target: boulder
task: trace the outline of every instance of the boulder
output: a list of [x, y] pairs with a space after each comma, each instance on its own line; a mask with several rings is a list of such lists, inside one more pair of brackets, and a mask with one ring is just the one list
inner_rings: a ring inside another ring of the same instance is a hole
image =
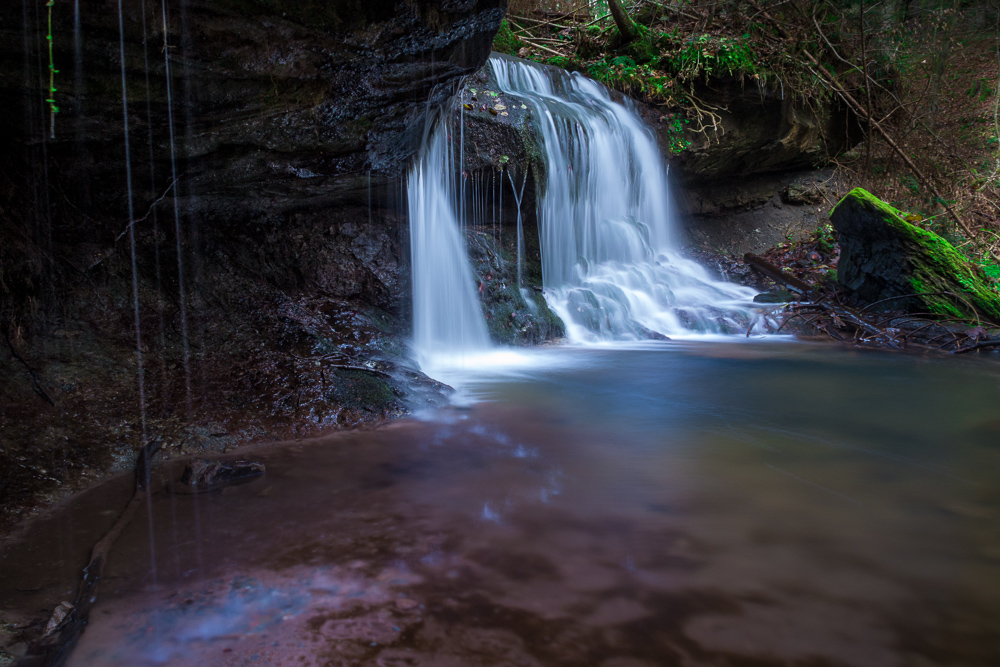
[[223, 461], [214, 461], [202, 459], [194, 459], [186, 466], [180, 481], [187, 486], [203, 489], [246, 480], [264, 474], [266, 470], [265, 465], [259, 462], [243, 460]]
[[981, 317], [1000, 324], [1000, 294], [982, 271], [942, 237], [905, 221], [902, 213], [863, 189], [856, 188], [843, 198], [831, 212], [830, 219], [840, 238], [841, 251], [837, 279], [859, 302], [870, 303], [893, 299], [882, 306], [886, 309], [920, 312], [967, 318]]

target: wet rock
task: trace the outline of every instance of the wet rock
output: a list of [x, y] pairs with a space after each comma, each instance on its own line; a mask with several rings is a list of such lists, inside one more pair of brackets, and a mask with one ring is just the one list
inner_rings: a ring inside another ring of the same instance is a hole
[[946, 240], [935, 234], [907, 222], [903, 214], [863, 189], [857, 188], [844, 197], [831, 214], [830, 219], [840, 236], [841, 253], [838, 268], [837, 280], [860, 302], [871, 303], [893, 299], [880, 307], [886, 309], [939, 314], [974, 319], [977, 315], [1000, 324], [1000, 294], [978, 267], [970, 262]]
[[193, 459], [185, 468], [180, 481], [186, 486], [203, 489], [219, 486], [225, 484], [246, 480], [265, 473], [265, 467], [263, 463], [243, 460], [225, 461], [215, 461], [200, 459]]
[[781, 303], [787, 303], [801, 299], [798, 295], [786, 290], [766, 292], [756, 295], [753, 300], [756, 303], [774, 304]]
[[[504, 12], [506, 0], [383, 0], [304, 3], [287, 0], [189, 0], [170, 11], [164, 27], [158, 5], [125, 2], [123, 17], [132, 185], [127, 187], [118, 12], [112, 0], [93, 0], [82, 12], [53, 8], [51, 30], [59, 112], [53, 119], [46, 104], [48, 80], [24, 76], [26, 62], [49, 64], [46, 21], [26, 20], [22, 4], [0, 3], [0, 188], [0, 280], [0, 323], [59, 408], [38, 399], [30, 372], [9, 355], [0, 354], [4, 410], [0, 411], [0, 430], [12, 447], [0, 448], [0, 530], [53, 489], [68, 493], [102, 475], [125, 469], [140, 438], [139, 417], [144, 406], [150, 433], [198, 454], [251, 441], [309, 436], [340, 428], [379, 423], [404, 413], [405, 383], [379, 375], [407, 356], [409, 285], [402, 177], [422, 135], [429, 110], [452, 94], [459, 79], [482, 66]], [[135, 383], [134, 326], [129, 229], [134, 233], [147, 404], [139, 407]], [[197, 432], [191, 424], [225, 422], [228, 436]]]
[[66, 621], [75, 608], [73, 604], [67, 601], [63, 601], [54, 609], [43, 631], [42, 636], [47, 637], [54, 634]]
[[533, 209], [523, 225], [524, 256], [522, 260], [521, 289], [518, 288], [518, 259], [516, 225], [500, 224], [495, 231], [491, 229], [469, 230], [466, 235], [471, 265], [479, 287], [479, 292], [488, 330], [493, 341], [507, 345], [531, 345], [554, 340], [566, 336], [563, 322], [548, 306], [541, 289], [542, 275], [537, 227]]

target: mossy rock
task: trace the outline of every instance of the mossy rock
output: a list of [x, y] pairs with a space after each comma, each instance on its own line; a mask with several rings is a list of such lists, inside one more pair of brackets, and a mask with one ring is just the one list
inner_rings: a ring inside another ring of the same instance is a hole
[[[953, 317], [974, 319], [978, 316], [1000, 324], [1000, 294], [978, 267], [969, 261], [949, 242], [937, 235], [906, 222], [902, 213], [861, 188], [856, 188], [846, 195], [831, 212], [830, 219], [840, 236], [841, 254], [838, 269], [838, 282], [850, 291], [859, 301], [871, 303], [893, 298], [884, 305], [885, 309], [927, 312]], [[946, 291], [960, 297], [938, 294]]]

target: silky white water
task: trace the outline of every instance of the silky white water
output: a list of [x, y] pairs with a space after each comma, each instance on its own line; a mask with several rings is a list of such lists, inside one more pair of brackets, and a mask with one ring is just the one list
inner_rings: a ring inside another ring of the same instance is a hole
[[432, 119], [428, 122], [421, 153], [407, 180], [413, 289], [413, 347], [416, 358], [422, 369], [430, 374], [441, 368], [467, 365], [470, 360], [489, 351], [491, 346], [457, 219], [456, 180], [461, 177], [449, 136], [451, 126], [447, 114], [436, 122]]
[[551, 308], [562, 318], [572, 341], [649, 338], [650, 331], [674, 337], [700, 333], [730, 333], [747, 328], [754, 290], [714, 279], [701, 265], [678, 254], [672, 241], [673, 216], [665, 165], [653, 135], [632, 109], [611, 99], [605, 87], [581, 75], [495, 55], [488, 60], [502, 92], [519, 98], [531, 108], [536, 134], [544, 159], [546, 173], [539, 178], [539, 229], [545, 297]]
[[[488, 60], [501, 91], [530, 105], [535, 132], [545, 163], [545, 174], [537, 175], [539, 236], [546, 303], [564, 320], [570, 341], [634, 340], [744, 331], [752, 314], [753, 290], [714, 279], [703, 267], [677, 253], [671, 237], [673, 217], [665, 165], [652, 134], [632, 109], [611, 99], [605, 87], [581, 76], [495, 55]], [[491, 344], [463, 236], [466, 186], [477, 199], [470, 207], [474, 224], [486, 224], [489, 192], [475, 180], [466, 184], [462, 106], [457, 103], [428, 122], [420, 154], [407, 179], [413, 285], [413, 352], [422, 370], [440, 379], [451, 370], [510, 364]], [[518, 283], [524, 248], [518, 220]], [[520, 191], [508, 172], [520, 217]]]

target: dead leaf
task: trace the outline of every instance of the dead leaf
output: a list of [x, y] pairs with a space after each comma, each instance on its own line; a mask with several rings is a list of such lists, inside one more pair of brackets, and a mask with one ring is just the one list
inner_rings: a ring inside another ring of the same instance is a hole
[[979, 341], [981, 339], [989, 338], [988, 332], [981, 326], [977, 326], [965, 332], [967, 336], [975, 341]]

